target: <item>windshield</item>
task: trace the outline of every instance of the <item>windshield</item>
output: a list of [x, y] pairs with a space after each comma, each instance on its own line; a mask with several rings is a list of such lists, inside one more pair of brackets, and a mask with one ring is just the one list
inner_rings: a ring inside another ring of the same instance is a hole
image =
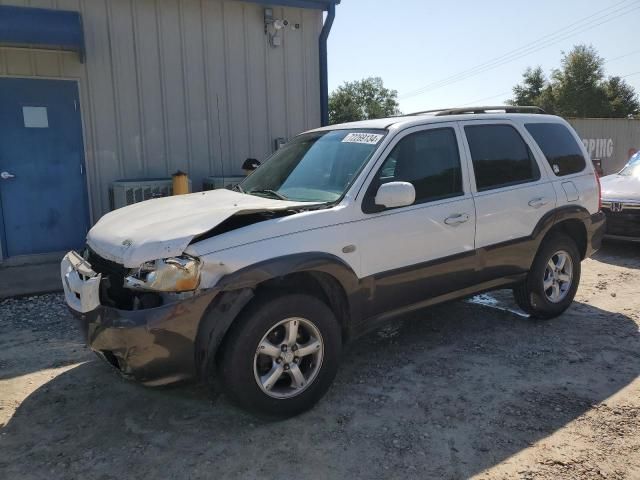
[[315, 132], [299, 135], [286, 144], [245, 180], [239, 186], [245, 193], [279, 199], [315, 202], [332, 202], [340, 199], [367, 161], [368, 161], [386, 134], [385, 130], [357, 130], [339, 130]]
[[640, 176], [640, 152], [636, 152], [631, 158], [627, 164], [619, 173], [619, 175], [628, 176]]

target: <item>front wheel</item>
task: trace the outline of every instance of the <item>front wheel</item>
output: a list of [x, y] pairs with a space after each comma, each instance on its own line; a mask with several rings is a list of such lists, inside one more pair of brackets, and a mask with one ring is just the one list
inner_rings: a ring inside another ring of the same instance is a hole
[[326, 393], [336, 374], [341, 350], [341, 335], [339, 325], [332, 311], [320, 300], [312, 296], [295, 294], [291, 295], [257, 297], [241, 315], [233, 326], [223, 345], [219, 373], [223, 387], [229, 397], [246, 409], [258, 414], [279, 417], [294, 416], [310, 408]]
[[545, 240], [535, 258], [531, 269], [525, 281], [514, 288], [514, 297], [519, 306], [533, 317], [541, 319], [550, 319], [558, 316], [564, 312], [572, 303], [578, 288], [581, 272], [581, 258], [575, 243], [569, 236], [559, 233], [554, 233]]

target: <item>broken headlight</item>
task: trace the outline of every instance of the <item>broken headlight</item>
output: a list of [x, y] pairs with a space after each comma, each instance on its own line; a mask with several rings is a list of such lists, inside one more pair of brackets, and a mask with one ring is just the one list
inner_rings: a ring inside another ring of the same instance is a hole
[[137, 290], [168, 292], [184, 292], [196, 290], [199, 284], [200, 276], [200, 261], [196, 258], [186, 255], [177, 257], [147, 262], [137, 269], [132, 270], [129, 275], [125, 279], [125, 287]]

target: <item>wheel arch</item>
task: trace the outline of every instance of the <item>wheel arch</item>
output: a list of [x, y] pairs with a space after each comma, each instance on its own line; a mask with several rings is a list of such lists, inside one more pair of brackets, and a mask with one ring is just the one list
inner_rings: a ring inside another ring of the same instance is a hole
[[216, 354], [230, 328], [240, 314], [251, 302], [256, 295], [270, 291], [276, 292], [305, 293], [319, 296], [332, 310], [340, 323], [344, 342], [350, 338], [354, 318], [358, 318], [359, 310], [356, 298], [360, 290], [359, 281], [354, 271], [340, 257], [320, 252], [314, 252], [279, 257], [246, 267], [222, 278], [215, 287], [219, 292], [203, 316], [198, 327], [195, 345], [195, 360], [198, 371], [201, 376], [205, 373], [208, 362], [215, 361]]
[[267, 294], [272, 290], [276, 295], [280, 292], [306, 294], [319, 298], [333, 311], [340, 324], [343, 341], [347, 340], [350, 336], [350, 305], [345, 289], [338, 279], [327, 272], [315, 270], [302, 270], [269, 279], [257, 285], [255, 289], [256, 295]]
[[577, 205], [569, 205], [551, 211], [552, 217], [545, 216], [540, 222], [542, 237], [540, 245], [551, 235], [559, 232], [565, 234], [574, 240], [582, 260], [586, 258], [588, 243], [587, 223], [590, 219], [591, 215], [585, 208]]
[[574, 218], [566, 219], [554, 225], [547, 234], [547, 237], [552, 234], [557, 232], [566, 234], [568, 236], [575, 242], [582, 260], [586, 259], [587, 245], [587, 229], [582, 221]]

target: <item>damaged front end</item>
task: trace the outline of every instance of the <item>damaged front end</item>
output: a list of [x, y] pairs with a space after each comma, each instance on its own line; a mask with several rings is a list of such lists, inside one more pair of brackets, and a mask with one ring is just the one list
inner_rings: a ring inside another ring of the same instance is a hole
[[177, 257], [146, 262], [137, 269], [130, 269], [109, 260], [103, 258], [88, 247], [83, 256], [94, 270], [101, 275], [99, 298], [102, 305], [123, 310], [141, 310], [158, 307], [165, 304], [188, 298], [194, 295], [199, 286], [201, 263], [199, 259], [185, 255]]
[[[202, 260], [195, 256], [183, 253], [167, 258], [147, 260], [133, 269], [97, 253], [90, 241], [81, 258], [99, 277], [99, 304], [105, 306], [121, 310], [134, 311], [155, 308], [189, 298], [204, 290], [214, 287], [217, 280], [227, 273], [223, 265], [208, 265], [205, 270]], [[185, 247], [209, 239], [256, 224], [293, 215], [312, 208], [319, 208], [318, 204], [312, 207], [288, 209], [237, 212], [207, 231], [193, 236]]]
[[[176, 199], [181, 208], [163, 209], [168, 200], [149, 201], [147, 205], [129, 207], [107, 214], [89, 233], [86, 248], [82, 255], [72, 252], [66, 255], [61, 266], [66, 299], [71, 311], [80, 320], [80, 327], [90, 348], [125, 376], [148, 385], [160, 385], [196, 376], [198, 371], [195, 347], [202, 319], [213, 312], [215, 324], [230, 324], [233, 310], [226, 307], [237, 292], [220, 292], [216, 286], [221, 278], [230, 273], [228, 265], [203, 258], [188, 249], [191, 245], [260, 223], [298, 213], [311, 205], [255, 198], [232, 192], [225, 191], [212, 195], [208, 192]], [[216, 204], [215, 199], [235, 201], [232, 207]], [[231, 302], [244, 302], [245, 296]]]
[[140, 267], [131, 271], [129, 275], [124, 278], [125, 287], [133, 290], [159, 292], [191, 292], [196, 290], [200, 281], [200, 269], [201, 263], [199, 259], [186, 255], [182, 256], [146, 262]]
[[[62, 275], [66, 299], [72, 313], [78, 318], [80, 327], [88, 346], [101, 358], [114, 367], [124, 376], [148, 385], [160, 385], [194, 377], [197, 370], [194, 363], [194, 344], [201, 318], [218, 293], [214, 290], [198, 291], [199, 260], [189, 257], [154, 262], [134, 271], [103, 258], [88, 248], [83, 256], [71, 251], [62, 261]], [[183, 291], [168, 291], [171, 285], [181, 287]]]

